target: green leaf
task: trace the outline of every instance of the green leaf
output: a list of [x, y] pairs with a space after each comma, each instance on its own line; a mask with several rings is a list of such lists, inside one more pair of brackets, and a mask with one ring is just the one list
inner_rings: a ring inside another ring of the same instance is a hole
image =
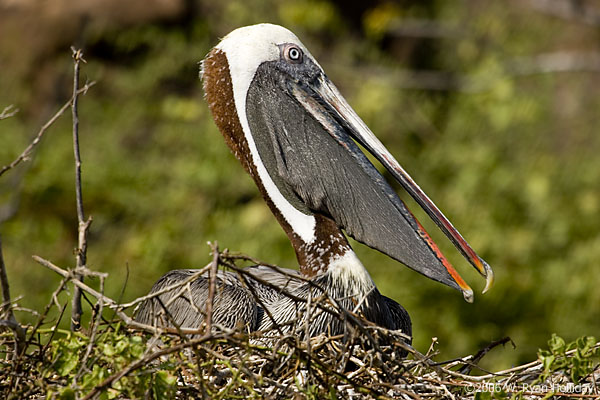
[[116, 352], [120, 353], [119, 354], [123, 353], [125, 349], [129, 346], [129, 342], [128, 339], [124, 338], [123, 339], [118, 341], [115, 346]]
[[102, 346], [102, 352], [105, 356], [112, 357], [115, 353], [115, 351], [112, 345], [107, 343]]
[[86, 344], [75, 336], [71, 336], [62, 340], [57, 341], [53, 350], [54, 368], [57, 373], [62, 376], [68, 375], [79, 363], [79, 350]]
[[166, 400], [172, 398], [171, 394], [174, 392], [175, 386], [177, 379], [175, 375], [173, 375], [166, 371], [159, 371], [154, 375], [153, 390], [153, 396], [155, 400]]
[[552, 364], [554, 363], [555, 357], [554, 355], [548, 355], [544, 357], [542, 357], [542, 362], [545, 370], [551, 370]]
[[61, 400], [75, 400], [75, 391], [70, 387], [65, 387], [60, 393], [58, 398]]
[[564, 353], [566, 348], [566, 344], [563, 338], [562, 338], [554, 333], [553, 333], [551, 338], [548, 343], [549, 345], [550, 350], [554, 353]]

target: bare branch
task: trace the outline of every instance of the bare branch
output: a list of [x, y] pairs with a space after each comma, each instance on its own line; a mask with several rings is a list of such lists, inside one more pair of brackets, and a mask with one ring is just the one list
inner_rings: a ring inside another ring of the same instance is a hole
[[[50, 300], [46, 306], [44, 310], [40, 315], [28, 338], [27, 345], [34, 341], [35, 336], [38, 332], [38, 330], [44, 322], [52, 306], [52, 305], [56, 305], [60, 310], [61, 306], [58, 302], [57, 296], [64, 288], [67, 282], [66, 278], [61, 280], [59, 285], [52, 294]], [[57, 322], [60, 322], [60, 318], [62, 318], [62, 311]], [[50, 345], [50, 341], [47, 344], [48, 347]]]
[[[123, 312], [124, 306], [99, 292], [77, 279], [74, 279], [76, 275], [89, 275], [105, 276], [105, 274], [97, 273], [91, 273], [91, 271], [81, 270], [76, 272], [72, 270], [68, 271], [57, 266], [49, 261], [38, 256], [31, 256], [36, 262], [60, 275], [64, 278], [72, 280], [73, 284], [96, 298], [104, 303], [104, 305], [114, 310], [119, 318], [129, 327], [156, 334], [169, 333], [177, 333], [177, 329], [161, 328], [161, 329], [148, 325], [139, 323]], [[202, 333], [197, 329], [180, 329], [181, 333], [188, 334], [197, 334]]]
[[[87, 239], [89, 227], [92, 221], [91, 217], [85, 221], [82, 196], [81, 171], [81, 160], [79, 146], [79, 130], [78, 107], [79, 74], [81, 62], [87, 62], [83, 58], [83, 54], [81, 50], [72, 48], [74, 63], [74, 75], [72, 105], [73, 135], [73, 145], [75, 164], [75, 177], [76, 199], [78, 222], [78, 246], [76, 250], [76, 268], [79, 269], [86, 266], [87, 250]], [[79, 287], [75, 286], [72, 299], [71, 320], [71, 331], [78, 331], [81, 327], [80, 322], [82, 313], [81, 298], [81, 292]], [[83, 276], [76, 276], [76, 279], [83, 280]]]
[[8, 105], [10, 106], [6, 106], [0, 114], [0, 120], [6, 119], [11, 117], [15, 115], [19, 112], [19, 109], [14, 107], [13, 105]]
[[[80, 62], [86, 62], [83, 58], [83, 54], [81, 50], [77, 50], [72, 47], [74, 63], [74, 75], [72, 103], [73, 137], [73, 145], [75, 162], [76, 184], [76, 190], [77, 212], [79, 223], [80, 225], [84, 223], [85, 218], [83, 206], [81, 184], [81, 160], [79, 146], [79, 130], [78, 107], [78, 97]], [[85, 253], [82, 257], [83, 262], [81, 266], [85, 265]]]
[[213, 258], [211, 263], [211, 267], [209, 271], [209, 287], [208, 296], [206, 304], [206, 311], [205, 325], [206, 333], [210, 333], [212, 328], [212, 324], [213, 310], [215, 291], [217, 276], [218, 269], [219, 253], [218, 244], [216, 241], [213, 243], [209, 243], [212, 252]]
[[[14, 161], [7, 165], [3, 166], [0, 170], [0, 177], [7, 171], [13, 168], [22, 162], [28, 160], [34, 148], [38, 145], [48, 128], [53, 125], [72, 104], [73, 98], [71, 98], [42, 126], [34, 139], [27, 147]], [[77, 95], [86, 93], [95, 83], [94, 81], [87, 83], [80, 89], [76, 91]]]

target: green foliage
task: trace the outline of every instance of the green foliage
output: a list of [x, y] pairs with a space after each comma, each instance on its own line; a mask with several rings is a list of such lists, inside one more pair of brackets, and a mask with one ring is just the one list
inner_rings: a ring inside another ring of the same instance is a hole
[[542, 362], [544, 371], [539, 379], [543, 381], [556, 371], [562, 371], [570, 376], [571, 380], [576, 384], [593, 372], [600, 360], [600, 348], [597, 344], [595, 337], [589, 336], [583, 336], [572, 342], [568, 343], [558, 335], [554, 334], [548, 342], [548, 350], [538, 350], [538, 357]]
[[[114, 329], [108, 329], [100, 333], [94, 342], [90, 343], [90, 337], [80, 333], [62, 332], [66, 336], [52, 340], [50, 345], [52, 356], [50, 367], [45, 373], [46, 378], [50, 378], [55, 374], [65, 379], [67, 386], [59, 389], [53, 388], [48, 391], [47, 397], [51, 398], [57, 392], [59, 399], [65, 399], [78, 398], [100, 385], [108, 378], [143, 357], [146, 349], [146, 345], [141, 336], [122, 330], [118, 326]], [[176, 385], [176, 376], [168, 369], [155, 368], [149, 365], [142, 368], [136, 373], [125, 376], [113, 382], [100, 392], [100, 399], [113, 399], [118, 397], [137, 398], [142, 398], [151, 393], [153, 399], [167, 399], [172, 398]]]
[[58, 340], [54, 343], [53, 352], [53, 362], [54, 370], [61, 376], [68, 376], [79, 363], [79, 350], [85, 347], [84, 336], [76, 333], [74, 334], [68, 333], [66, 338], [63, 340]]

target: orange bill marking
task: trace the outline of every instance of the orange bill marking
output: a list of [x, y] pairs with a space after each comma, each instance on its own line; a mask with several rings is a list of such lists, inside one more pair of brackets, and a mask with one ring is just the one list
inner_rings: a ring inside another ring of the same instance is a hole
[[[399, 176], [398, 180], [402, 185], [424, 210], [450, 239], [469, 262], [479, 271], [482, 276], [487, 277], [488, 272], [480, 258], [445, 216], [412, 179], [399, 165], [395, 166], [397, 162], [383, 153], [384, 159]], [[423, 231], [423, 236], [426, 241], [431, 244], [434, 251], [438, 252], [436, 245], [432, 242], [427, 233]]]
[[459, 274], [446, 258], [433, 240], [425, 230], [424, 228], [415, 216], [413, 215], [414, 220], [418, 226], [418, 232], [421, 237], [425, 240], [428, 245], [434, 252], [436, 256], [440, 261], [454, 280], [463, 291], [472, 293], [472, 289], [470, 287]]

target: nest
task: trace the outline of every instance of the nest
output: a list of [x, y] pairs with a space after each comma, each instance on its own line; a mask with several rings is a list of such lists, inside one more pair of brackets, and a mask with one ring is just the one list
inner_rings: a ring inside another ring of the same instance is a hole
[[[333, 299], [324, 298], [311, 305], [333, 313], [345, 322], [344, 334], [334, 336], [326, 334], [304, 339], [295, 333], [281, 334], [280, 326], [266, 332], [249, 332], [242, 326], [230, 329], [211, 323], [211, 301], [207, 302], [205, 323], [198, 329], [165, 328], [140, 324], [125, 313], [158, 293], [140, 298], [125, 304], [120, 304], [102, 294], [104, 274], [76, 271], [80, 275], [94, 275], [100, 282], [100, 291], [73, 279], [76, 274], [60, 268], [46, 260], [38, 258], [38, 262], [64, 277], [35, 326], [26, 326], [26, 343], [7, 330], [0, 337], [0, 350], [5, 353], [0, 370], [0, 391], [4, 398], [71, 398], [84, 399], [107, 398], [256, 398], [279, 399], [299, 398], [396, 399], [455, 399], [490, 398], [547, 398], [552, 395], [573, 398], [600, 398], [600, 373], [596, 358], [583, 375], [573, 375], [572, 370], [581, 356], [581, 348], [565, 351], [559, 355], [563, 368], [556, 368], [545, 358], [507, 370], [482, 375], [476, 364], [492, 347], [509, 342], [508, 338], [491, 344], [477, 354], [445, 362], [438, 362], [434, 342], [427, 353], [423, 354], [408, 345], [406, 336], [401, 332], [384, 329], [338, 307]], [[57, 299], [69, 280], [97, 301], [91, 303], [94, 313], [86, 333], [71, 333], [57, 328], [65, 308]], [[241, 261], [256, 261], [244, 256], [219, 253], [215, 246], [212, 261], [205, 270], [214, 272], [221, 265], [245, 274], [247, 270], [236, 265]], [[60, 317], [50, 323], [47, 319], [48, 310], [57, 307]], [[586, 346], [595, 358], [599, 352], [600, 342]], [[189, 281], [179, 283], [183, 294]], [[109, 308], [114, 319], [104, 319]]]

